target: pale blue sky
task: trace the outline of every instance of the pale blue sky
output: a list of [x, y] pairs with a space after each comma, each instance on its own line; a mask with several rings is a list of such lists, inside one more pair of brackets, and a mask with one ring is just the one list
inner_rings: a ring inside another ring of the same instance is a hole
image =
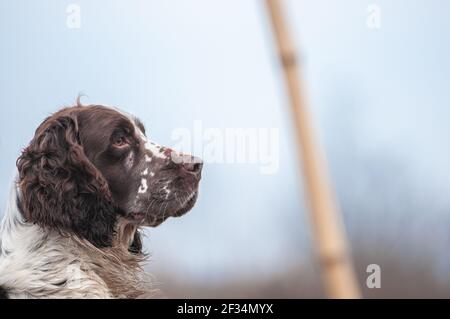
[[[73, 1], [21, 1], [0, 2], [0, 189], [0, 202], [5, 202], [16, 158], [44, 117], [62, 106], [72, 104], [79, 93], [87, 94], [84, 102], [118, 106], [141, 117], [154, 141], [169, 145], [172, 130], [178, 127], [192, 128], [194, 120], [203, 120], [203, 127], [275, 127], [280, 129], [280, 169], [278, 174], [266, 176], [259, 173], [258, 166], [206, 164], [199, 202], [194, 210], [181, 219], [172, 220], [149, 232], [148, 246], [154, 260], [150, 267], [156, 272], [172, 270], [185, 277], [225, 278], [239, 272], [245, 274], [269, 273], [274, 269], [280, 270], [299, 260], [310, 265], [308, 225], [298, 174], [290, 121], [272, 38], [263, 2], [256, 0]], [[450, 136], [450, 63], [449, 22], [450, 2], [443, 0], [407, 0], [375, 1], [383, 9], [381, 30], [369, 30], [366, 25], [366, 7], [374, 1], [348, 0], [325, 0], [311, 1], [291, 0], [286, 3], [295, 38], [302, 50], [305, 72], [317, 127], [329, 156], [331, 168], [350, 230], [356, 233], [362, 229], [383, 237], [387, 228], [392, 235], [405, 228], [401, 218], [409, 206], [417, 208], [412, 220], [448, 228], [450, 204], [448, 193], [450, 182], [448, 141]], [[439, 227], [433, 234], [417, 234], [418, 242], [432, 244], [441, 256], [448, 244], [449, 234]], [[66, 5], [77, 3], [81, 9], [81, 29], [69, 29], [66, 25]], [[408, 224], [407, 228], [415, 237], [420, 227]], [[382, 177], [382, 186], [372, 182]], [[410, 196], [415, 200], [405, 204]]]

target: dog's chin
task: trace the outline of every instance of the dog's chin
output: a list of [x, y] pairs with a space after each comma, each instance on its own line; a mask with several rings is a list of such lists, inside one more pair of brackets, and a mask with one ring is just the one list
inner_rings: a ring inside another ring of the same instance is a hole
[[198, 191], [195, 191], [189, 196], [185, 199], [183, 203], [179, 205], [178, 209], [172, 214], [172, 217], [179, 217], [185, 214], [192, 209], [196, 202], [198, 195]]
[[161, 211], [155, 214], [154, 212], [144, 213], [138, 212], [130, 214], [131, 219], [144, 226], [155, 227], [161, 224], [170, 217], [179, 217], [185, 214], [191, 210], [195, 204], [199, 193], [195, 191], [181, 202], [177, 200], [174, 200], [174, 206], [169, 209], [168, 207], [163, 207]]

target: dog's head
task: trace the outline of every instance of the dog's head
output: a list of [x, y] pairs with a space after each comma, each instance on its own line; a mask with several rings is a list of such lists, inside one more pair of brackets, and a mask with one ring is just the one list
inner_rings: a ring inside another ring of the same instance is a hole
[[157, 145], [148, 139], [143, 125], [138, 119], [111, 108], [93, 105], [66, 108], [47, 118], [38, 128], [32, 141], [19, 158], [17, 164], [19, 172], [20, 208], [26, 220], [47, 227], [78, 235], [99, 247], [111, 246], [117, 219], [120, 217], [135, 225], [157, 226], [170, 216], [181, 216], [192, 208], [197, 198], [199, 180], [201, 176], [202, 164], [201, 160], [195, 157], [178, 153], [171, 149]]

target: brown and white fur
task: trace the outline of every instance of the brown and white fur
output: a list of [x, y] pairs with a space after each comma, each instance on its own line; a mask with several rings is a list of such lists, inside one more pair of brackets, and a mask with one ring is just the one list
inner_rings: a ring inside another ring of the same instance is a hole
[[15, 298], [150, 298], [158, 292], [152, 287], [152, 278], [141, 268], [147, 256], [143, 253], [139, 230], [146, 226], [155, 227], [169, 217], [181, 216], [192, 208], [196, 200], [202, 165], [198, 158], [178, 153], [149, 141], [139, 120], [115, 109], [97, 105], [83, 106], [65, 108], [46, 119], [38, 128], [33, 139], [17, 161], [18, 173], [11, 189], [9, 200], [0, 229], [0, 297]]

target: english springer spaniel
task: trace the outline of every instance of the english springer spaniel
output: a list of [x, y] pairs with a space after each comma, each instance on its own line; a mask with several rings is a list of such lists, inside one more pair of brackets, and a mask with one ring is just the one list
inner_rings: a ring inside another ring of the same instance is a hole
[[146, 136], [144, 127], [138, 119], [115, 109], [97, 105], [81, 106], [78, 102], [76, 106], [65, 108], [49, 117], [38, 127], [30, 144], [23, 151], [17, 161], [18, 175], [13, 186], [0, 231], [0, 296], [11, 298], [145, 298], [153, 296], [154, 292], [149, 275], [142, 270], [142, 263], [147, 257], [142, 251], [140, 229], [145, 226], [157, 226], [169, 217], [181, 216], [192, 208], [197, 198], [202, 163], [200, 159], [179, 153], [151, 142]]

